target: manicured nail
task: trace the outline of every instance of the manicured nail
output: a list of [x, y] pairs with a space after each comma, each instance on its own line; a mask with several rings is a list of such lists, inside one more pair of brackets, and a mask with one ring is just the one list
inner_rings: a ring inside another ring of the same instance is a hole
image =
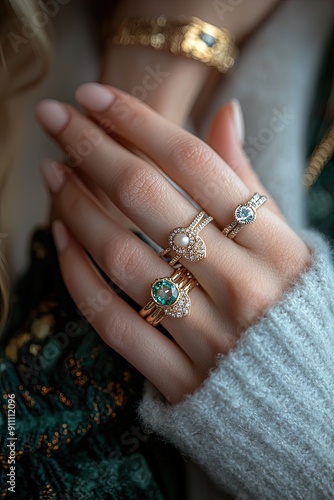
[[80, 86], [75, 93], [75, 97], [79, 104], [88, 109], [97, 112], [101, 112], [105, 110], [109, 107], [113, 100], [114, 96], [111, 90], [105, 86], [97, 83], [88, 83]]
[[57, 220], [53, 222], [52, 227], [52, 232], [55, 244], [58, 251], [58, 252], [62, 252], [67, 246], [69, 241], [68, 232], [64, 224], [59, 220]]
[[41, 167], [41, 171], [44, 178], [49, 188], [52, 192], [56, 193], [60, 190], [64, 183], [66, 178], [65, 170], [63, 166], [56, 161], [47, 159], [42, 162]]
[[240, 104], [240, 103], [237, 99], [233, 99], [231, 102], [231, 106], [233, 117], [235, 130], [238, 139], [242, 146], [244, 144], [245, 130], [243, 114]]
[[37, 105], [36, 110], [36, 115], [38, 119], [45, 128], [52, 134], [58, 134], [62, 131], [69, 121], [70, 117], [70, 113], [65, 105], [55, 100], [43, 100]]

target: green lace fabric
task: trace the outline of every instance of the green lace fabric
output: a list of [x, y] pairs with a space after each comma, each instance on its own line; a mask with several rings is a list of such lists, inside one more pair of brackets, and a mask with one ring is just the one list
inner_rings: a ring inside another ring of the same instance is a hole
[[[31, 248], [31, 263], [27, 272], [17, 285], [5, 336], [0, 348], [1, 423], [0, 454], [2, 466], [0, 474], [0, 496], [18, 499], [151, 499], [184, 499], [182, 460], [174, 448], [145, 433], [140, 427], [135, 410], [142, 393], [143, 377], [128, 363], [104, 343], [77, 309], [63, 283], [50, 230], [37, 230], [33, 236]], [[9, 457], [8, 436], [8, 396], [15, 393], [15, 494], [8, 490]]]

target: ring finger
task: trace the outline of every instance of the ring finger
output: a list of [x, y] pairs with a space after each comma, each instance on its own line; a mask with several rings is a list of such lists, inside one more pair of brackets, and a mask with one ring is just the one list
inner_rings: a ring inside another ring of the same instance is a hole
[[[58, 212], [76, 237], [92, 256], [96, 262], [119, 287], [140, 305], [144, 306], [149, 298], [150, 285], [155, 278], [171, 276], [172, 268], [156, 255], [154, 251], [132, 233], [115, 223], [106, 212], [96, 204], [94, 200], [86, 195], [76, 174], [62, 174], [62, 185], [56, 185], [52, 178], [55, 174], [55, 170], [60, 168], [57, 163], [48, 161], [43, 164], [42, 172], [51, 190], [54, 204]], [[220, 313], [218, 314], [212, 300], [200, 289], [194, 289], [191, 293], [192, 311], [190, 316], [182, 319], [165, 318], [164, 325], [179, 345], [195, 363], [205, 369], [213, 364], [216, 352], [225, 352], [230, 344], [233, 332], [229, 328], [229, 320]], [[221, 323], [222, 319], [226, 327], [222, 332]]]

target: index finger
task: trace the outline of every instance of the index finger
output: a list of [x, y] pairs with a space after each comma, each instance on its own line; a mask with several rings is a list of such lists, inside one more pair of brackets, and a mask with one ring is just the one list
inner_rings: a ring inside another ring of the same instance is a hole
[[[93, 83], [82, 85], [76, 92], [76, 100], [86, 108], [100, 125], [125, 140], [149, 157], [174, 181], [197, 202], [199, 206], [212, 216], [221, 229], [231, 223], [236, 206], [247, 201], [253, 193], [240, 178], [214, 150], [198, 138], [170, 122], [145, 104], [132, 96], [112, 87]], [[249, 248], [254, 248], [259, 245], [264, 246], [268, 236], [268, 232], [272, 234], [273, 221], [276, 217], [269, 208], [264, 206], [259, 213], [256, 228], [249, 226], [238, 235], [238, 243]], [[258, 229], [259, 222], [263, 228], [260, 235]]]

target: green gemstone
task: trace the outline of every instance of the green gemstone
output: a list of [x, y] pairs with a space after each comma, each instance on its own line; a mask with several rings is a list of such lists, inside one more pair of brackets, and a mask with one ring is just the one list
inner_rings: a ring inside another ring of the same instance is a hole
[[153, 299], [158, 305], [163, 306], [169, 306], [175, 303], [178, 297], [178, 290], [174, 283], [169, 280], [162, 279], [157, 281], [152, 285], [151, 294]]

